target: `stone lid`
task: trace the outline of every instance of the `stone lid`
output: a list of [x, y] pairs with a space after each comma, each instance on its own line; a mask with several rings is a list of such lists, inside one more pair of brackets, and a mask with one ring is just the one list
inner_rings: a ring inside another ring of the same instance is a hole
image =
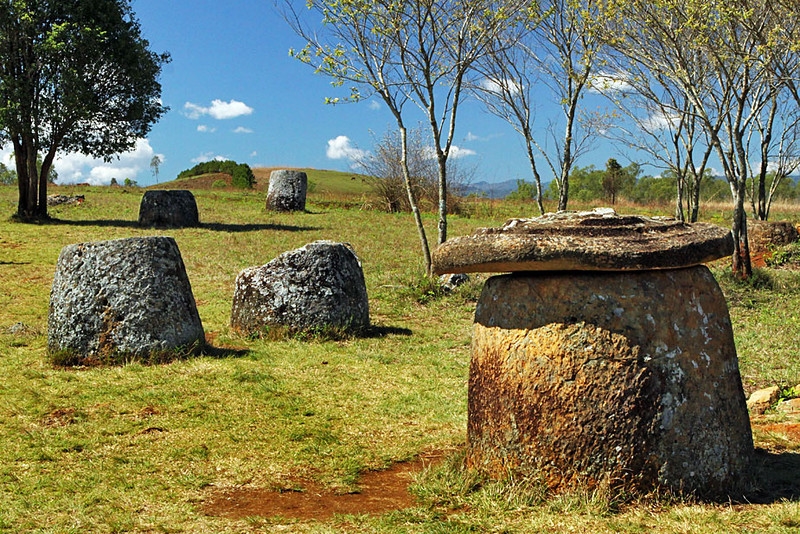
[[672, 218], [619, 215], [611, 208], [599, 208], [591, 211], [551, 213], [535, 218], [509, 220], [501, 228], [480, 228], [471, 235], [452, 239], [439, 246], [433, 253], [433, 269], [436, 274], [478, 272], [554, 271], [624, 271], [683, 268], [711, 261], [732, 255], [734, 247], [730, 230], [707, 223], [684, 223]]

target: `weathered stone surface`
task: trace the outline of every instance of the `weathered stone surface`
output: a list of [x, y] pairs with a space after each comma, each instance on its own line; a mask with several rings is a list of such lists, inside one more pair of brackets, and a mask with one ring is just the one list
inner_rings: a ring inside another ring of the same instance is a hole
[[797, 241], [800, 237], [796, 228], [791, 222], [781, 221], [770, 221], [748, 220], [748, 234], [749, 246], [752, 253], [759, 253], [768, 252], [771, 247], [785, 246]]
[[440, 283], [442, 287], [445, 291], [452, 291], [469, 281], [469, 276], [460, 272], [459, 274], [444, 274], [439, 277]]
[[542, 476], [550, 487], [557, 490], [576, 484], [592, 486], [604, 483], [637, 491], [648, 491], [659, 485], [715, 497], [737, 491], [754, 449], [727, 305], [710, 271], [702, 265], [685, 269], [611, 273], [528, 273], [491, 277], [486, 284], [476, 309], [468, 401], [468, 464], [495, 477], [505, 477], [509, 470]]
[[269, 182], [266, 205], [267, 210], [276, 211], [304, 211], [305, 207], [307, 191], [307, 176], [305, 172], [293, 170], [277, 170], [271, 172]]
[[780, 388], [777, 386], [771, 386], [771, 387], [758, 390], [751, 394], [746, 403], [748, 410], [754, 414], [762, 414], [774, 404], [777, 402], [780, 396]]
[[619, 216], [613, 210], [607, 208], [586, 212], [558, 212], [531, 219], [511, 219], [502, 228], [486, 228], [477, 230], [473, 235], [454, 238], [439, 246], [433, 253], [433, 268], [436, 273], [499, 272], [580, 270], [601, 271], [628, 271], [652, 269], [670, 269], [692, 266], [731, 255], [733, 251], [733, 240], [728, 229], [705, 223], [685, 224], [674, 219], [637, 216]]
[[199, 214], [195, 199], [191, 191], [185, 190], [150, 190], [145, 192], [140, 205], [138, 224], [144, 227], [173, 228], [194, 227], [199, 226]]
[[204, 332], [178, 246], [173, 238], [160, 236], [116, 240], [68, 245], [62, 249], [58, 260], [51, 293], [48, 322], [48, 349], [51, 353], [68, 352], [74, 355], [75, 363], [97, 363], [126, 359], [151, 359], [154, 354], [201, 348], [205, 340]]
[[317, 241], [295, 250], [284, 253], [263, 266], [245, 269], [237, 276], [231, 315], [231, 325], [233, 329], [245, 334], [259, 333], [269, 326], [281, 326], [299, 330], [318, 328], [335, 328], [347, 331], [357, 331], [369, 326], [369, 310], [367, 293], [361, 264], [349, 245], [327, 241]]

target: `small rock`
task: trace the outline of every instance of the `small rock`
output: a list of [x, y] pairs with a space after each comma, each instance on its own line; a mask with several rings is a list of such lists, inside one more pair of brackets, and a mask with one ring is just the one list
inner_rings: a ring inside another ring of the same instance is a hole
[[800, 412], [800, 398], [794, 398], [783, 402], [779, 402], [776, 406], [776, 410], [785, 413], [796, 413]]
[[440, 276], [440, 283], [443, 289], [447, 291], [452, 291], [469, 281], [469, 276], [460, 272], [459, 274], [445, 274]]
[[776, 403], [780, 396], [780, 388], [777, 386], [771, 386], [771, 387], [759, 390], [752, 393], [747, 401], [747, 408], [751, 414], [762, 414], [774, 404]]
[[32, 328], [25, 324], [21, 322], [17, 322], [8, 328], [8, 333], [14, 335], [27, 335], [33, 332]]

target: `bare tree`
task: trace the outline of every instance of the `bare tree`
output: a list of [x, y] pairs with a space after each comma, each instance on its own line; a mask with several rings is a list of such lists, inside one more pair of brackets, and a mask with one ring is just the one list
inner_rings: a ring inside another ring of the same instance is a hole
[[753, 216], [759, 220], [768, 220], [770, 210], [775, 194], [782, 182], [800, 167], [800, 108], [788, 90], [776, 95], [755, 122], [755, 127], [750, 131], [752, 135], [758, 135], [758, 152], [760, 156], [756, 169], [751, 168], [751, 187], [749, 193]]
[[787, 88], [788, 82], [775, 76], [779, 66], [789, 65], [783, 58], [797, 40], [797, 28], [784, 25], [796, 15], [786, 12], [787, 7], [774, 0], [612, 0], [604, 4], [605, 40], [632, 64], [660, 73], [680, 89], [691, 106], [690, 110], [702, 126], [720, 163], [731, 190], [734, 204], [732, 230], [735, 246], [732, 271], [743, 278], [752, 274], [747, 236], [746, 212], [744, 208], [748, 171], [747, 134], [777, 93]]
[[[500, 47], [492, 50], [478, 61], [484, 78], [476, 87], [477, 93], [489, 111], [508, 122], [522, 135], [537, 188], [537, 196], [540, 212], [544, 211], [541, 199], [541, 181], [534, 157], [534, 147], [546, 162], [559, 189], [558, 210], [566, 210], [569, 197], [569, 175], [578, 158], [591, 148], [595, 133], [592, 121], [581, 119], [580, 102], [591, 85], [591, 79], [596, 67], [601, 44], [593, 35], [597, 12], [594, 2], [587, 0], [543, 0], [531, 11], [527, 22], [528, 31], [522, 32], [507, 40], [513, 47]], [[546, 141], [536, 140], [534, 134], [534, 92], [539, 84], [546, 85], [563, 112], [563, 121], [549, 121], [546, 127]]]
[[693, 109], [693, 105], [681, 88], [658, 72], [651, 73], [649, 68], [637, 63], [616, 63], [614, 55], [607, 55], [607, 64], [618, 70], [613, 83], [596, 83], [594, 88], [606, 95], [618, 112], [606, 115], [607, 126], [603, 129], [605, 137], [615, 140], [618, 144], [646, 154], [651, 158], [650, 162], [669, 172], [676, 180], [675, 217], [682, 221], [688, 220], [694, 223], [698, 219], [702, 180], [706, 173], [713, 148]]
[[[310, 0], [306, 5], [324, 21], [318, 32], [309, 31], [289, 0], [284, 0], [285, 12], [291, 25], [307, 44], [296, 56], [333, 79], [335, 85], [352, 84], [348, 100], [362, 99], [361, 88], [380, 96], [395, 117], [406, 155], [406, 103], [411, 102], [421, 110], [428, 126], [438, 166], [438, 244], [447, 240], [447, 162], [453, 148], [458, 109], [465, 95], [463, 89], [477, 59], [484, 55], [492, 42], [500, 37], [510, 25], [516, 24], [518, 19], [507, 14], [526, 11], [522, 0], [416, 0], [408, 2], [395, 2], [388, 0]], [[428, 271], [430, 271], [430, 254], [421, 221], [416, 211]], [[410, 199], [413, 194], [407, 169], [405, 178]]]

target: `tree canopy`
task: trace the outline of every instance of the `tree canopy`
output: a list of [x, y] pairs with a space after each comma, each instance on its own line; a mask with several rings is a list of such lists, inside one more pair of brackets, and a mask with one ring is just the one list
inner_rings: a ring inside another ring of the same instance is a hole
[[[109, 161], [115, 154], [133, 149], [137, 139], [144, 137], [167, 109], [160, 102], [161, 88], [158, 77], [169, 56], [152, 52], [142, 35], [128, 0], [75, 0], [60, 2], [36, 0], [0, 0], [0, 142], [13, 144], [19, 189], [18, 217], [24, 220], [47, 218], [47, 179], [57, 152], [76, 152]], [[42, 164], [37, 169], [36, 158], [41, 158]]]

